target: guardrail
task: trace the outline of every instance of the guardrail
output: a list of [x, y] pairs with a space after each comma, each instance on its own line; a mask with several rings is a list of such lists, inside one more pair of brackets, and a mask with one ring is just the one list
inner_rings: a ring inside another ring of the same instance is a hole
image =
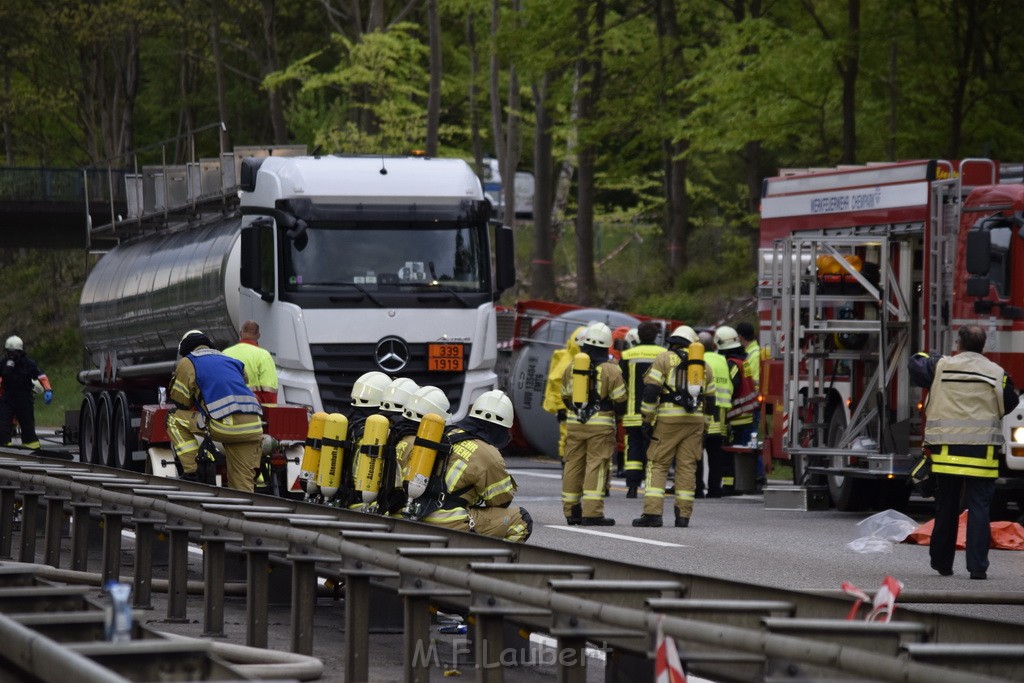
[[[22, 457], [0, 458], [0, 556], [11, 556], [16, 499], [21, 501], [20, 557], [33, 562], [40, 511], [45, 510], [44, 556], [48, 565], [61, 565], [60, 531], [69, 510], [72, 522], [71, 561], [74, 568], [86, 570], [89, 517], [103, 517], [103, 577], [120, 576], [120, 535], [124, 524], [136, 528], [134, 606], [149, 607], [152, 582], [152, 544], [157, 529], [169, 538], [168, 618], [184, 618], [187, 586], [187, 547], [190, 539], [204, 542], [205, 623], [208, 634], [223, 633], [224, 563], [228, 551], [245, 554], [247, 567], [247, 645], [267, 645], [267, 566], [275, 560], [291, 567], [291, 650], [305, 655], [312, 651], [316, 576], [327, 576], [345, 584], [345, 680], [369, 680], [370, 595], [385, 589], [400, 603], [404, 617], [405, 681], [428, 681], [430, 661], [414, 655], [429, 648], [429, 606], [433, 604], [472, 617], [478, 681], [502, 681], [505, 623], [549, 634], [558, 640], [558, 680], [584, 680], [587, 643], [600, 642], [611, 654], [606, 663], [623, 681], [652, 677], [650, 655], [659, 623], [667, 635], [677, 638], [692, 672], [724, 680], [772, 678], [831, 678], [842, 673], [876, 680], [938, 682], [1023, 677], [1019, 626], [901, 608], [898, 626], [845, 622], [849, 599], [771, 589], [772, 603], [766, 604], [767, 589], [756, 586], [625, 564], [526, 545], [522, 546], [411, 522], [82, 465]], [[934, 655], [918, 646], [940, 635], [946, 643], [1006, 644], [999, 668], [979, 672], [970, 657], [943, 659], [943, 667], [909, 659], [913, 652]], [[832, 642], [823, 627], [806, 634], [808, 619], [827, 620], [832, 629], [858, 629], [855, 644]]]

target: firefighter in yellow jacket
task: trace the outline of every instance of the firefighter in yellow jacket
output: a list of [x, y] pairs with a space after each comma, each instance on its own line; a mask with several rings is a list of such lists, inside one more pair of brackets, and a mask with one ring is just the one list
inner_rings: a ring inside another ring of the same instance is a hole
[[542, 407], [545, 411], [556, 415], [559, 427], [559, 435], [558, 454], [560, 458], [564, 458], [567, 412], [562, 396], [562, 386], [565, 369], [572, 365], [572, 360], [579, 351], [579, 341], [587, 326], [580, 326], [574, 330], [567, 340], [564, 348], [555, 350], [550, 361]]
[[197, 459], [200, 448], [198, 437], [209, 433], [214, 440], [222, 443], [226, 452], [228, 485], [234, 489], [249, 492], [254, 491], [254, 479], [260, 463], [263, 432], [261, 419], [262, 410], [256, 397], [246, 385], [242, 362], [213, 349], [211, 340], [200, 330], [190, 330], [179, 341], [179, 360], [174, 370], [168, 395], [175, 408], [167, 417], [167, 431], [174, 453], [181, 463], [184, 479], [196, 479]]
[[653, 429], [648, 457], [647, 477], [644, 497], [643, 514], [631, 523], [636, 527], [661, 527], [667, 475], [671, 464], [675, 461], [675, 527], [688, 527], [692, 513], [695, 495], [695, 479], [696, 465], [702, 454], [702, 441], [705, 424], [703, 395], [714, 380], [708, 367], [701, 358], [702, 381], [690, 390], [687, 379], [690, 362], [698, 363], [697, 359], [689, 357], [698, 336], [691, 327], [683, 325], [675, 329], [668, 339], [669, 349], [658, 356], [645, 377], [645, 386], [641, 410], [645, 429]]
[[732, 454], [723, 450], [728, 434], [726, 416], [732, 405], [733, 384], [727, 360], [717, 350], [713, 335], [709, 332], [700, 332], [699, 339], [705, 347], [704, 360], [715, 381], [707, 389], [705, 411], [706, 423], [704, 447], [707, 458], [707, 498], [719, 498], [734, 492], [735, 471]]
[[604, 516], [604, 494], [606, 487], [608, 464], [614, 453], [617, 415], [624, 413], [627, 397], [626, 387], [619, 366], [608, 357], [613, 337], [610, 328], [602, 323], [593, 323], [584, 332], [581, 352], [563, 375], [562, 397], [568, 413], [562, 489], [563, 509], [568, 525], [580, 524], [590, 526], [613, 526], [616, 520]]
[[491, 390], [481, 395], [472, 406], [469, 415], [446, 433], [445, 439], [452, 447], [444, 473], [444, 493], [440, 508], [423, 517], [422, 521], [444, 527], [473, 532], [514, 542], [526, 542], [532, 531], [532, 520], [524, 508], [513, 504], [517, 484], [508, 472], [500, 450], [510, 444], [513, 419], [513, 407], [510, 399], [501, 390]]
[[626, 498], [636, 498], [638, 490], [644, 479], [650, 441], [644, 434], [642, 427], [641, 408], [644, 376], [656, 357], [666, 350], [655, 342], [662, 328], [656, 323], [648, 320], [640, 323], [636, 329], [636, 343], [622, 352], [620, 363], [628, 395], [627, 406], [622, 421], [626, 434], [625, 479], [627, 487]]

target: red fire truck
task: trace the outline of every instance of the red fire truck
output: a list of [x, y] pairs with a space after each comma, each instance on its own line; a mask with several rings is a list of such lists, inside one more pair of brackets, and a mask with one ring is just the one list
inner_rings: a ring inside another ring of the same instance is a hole
[[[823, 492], [825, 487], [839, 510], [903, 507], [910, 496], [909, 469], [920, 453], [922, 390], [909, 385], [907, 364], [910, 355], [919, 351], [951, 352], [958, 327], [975, 322], [988, 329], [987, 354], [1010, 373], [1018, 387], [1024, 386], [1024, 195], [1020, 166], [1010, 167], [985, 159], [929, 160], [824, 169], [787, 170], [763, 182], [760, 231], [759, 306], [762, 345], [770, 350], [762, 368], [765, 458], [791, 460], [796, 484]], [[1024, 409], [1016, 409], [1004, 421], [1007, 449], [1001, 466], [996, 509], [1014, 503], [1024, 511]]]

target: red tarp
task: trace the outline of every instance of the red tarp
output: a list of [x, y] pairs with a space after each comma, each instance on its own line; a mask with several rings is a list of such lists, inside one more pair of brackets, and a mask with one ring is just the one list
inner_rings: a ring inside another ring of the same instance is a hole
[[[991, 548], [1013, 550], [1024, 550], [1024, 527], [1020, 524], [1013, 522], [991, 522]], [[929, 545], [935, 520], [930, 520], [913, 532], [906, 538], [906, 542], [914, 543], [922, 545]], [[966, 549], [966, 527], [968, 514], [965, 510], [960, 516], [956, 544], [956, 549]]]

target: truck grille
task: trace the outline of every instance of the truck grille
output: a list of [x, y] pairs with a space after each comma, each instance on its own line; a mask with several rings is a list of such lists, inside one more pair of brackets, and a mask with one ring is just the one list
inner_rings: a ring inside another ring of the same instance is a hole
[[[380, 370], [374, 359], [375, 343], [369, 344], [311, 344], [311, 352], [315, 376], [319, 387], [322, 405], [327, 412], [346, 412], [350, 405], [351, 390], [355, 381], [364, 373], [373, 370]], [[465, 372], [427, 372], [427, 344], [408, 344], [410, 358], [406, 366], [397, 374], [387, 373], [394, 378], [404, 377], [415, 381], [419, 386], [432, 385], [442, 390], [452, 404], [451, 412], [455, 413], [461, 401]], [[471, 352], [471, 345], [465, 344], [465, 354], [467, 361]]]

